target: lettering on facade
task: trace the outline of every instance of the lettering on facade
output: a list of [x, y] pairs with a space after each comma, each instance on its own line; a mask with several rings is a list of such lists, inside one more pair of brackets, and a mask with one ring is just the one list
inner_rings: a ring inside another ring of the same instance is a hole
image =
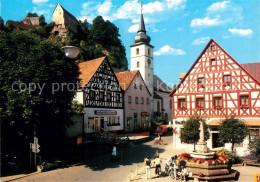
[[117, 115], [117, 111], [111, 110], [95, 110], [95, 115]]

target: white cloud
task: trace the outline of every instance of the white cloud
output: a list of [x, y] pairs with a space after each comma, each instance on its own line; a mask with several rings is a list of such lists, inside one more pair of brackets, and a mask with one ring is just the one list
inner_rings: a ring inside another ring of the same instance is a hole
[[115, 18], [120, 19], [132, 19], [136, 18], [139, 8], [136, 8], [140, 6], [140, 5], [137, 0], [133, 0], [131, 1], [126, 1], [122, 6], [117, 9], [117, 10], [113, 15]]
[[139, 25], [140, 24], [135, 24], [131, 26], [128, 30], [128, 32], [132, 33], [136, 33], [138, 31]]
[[35, 4], [47, 2], [50, 0], [33, 0], [31, 1]]
[[247, 36], [251, 36], [253, 33], [254, 32], [250, 29], [241, 29], [233, 28], [229, 28], [228, 31], [232, 34], [246, 37]]
[[208, 10], [206, 11], [210, 11], [208, 12], [213, 11], [219, 11], [223, 10], [227, 8], [229, 3], [231, 2], [229, 1], [224, 1], [222, 2], [218, 2], [214, 3], [206, 9]]
[[221, 24], [222, 23], [223, 23], [218, 17], [214, 19], [210, 19], [209, 17], [205, 17], [204, 19], [197, 18], [192, 20], [191, 24], [190, 25], [191, 27], [206, 26], [216, 26]]
[[166, 0], [166, 3], [169, 9], [173, 9], [176, 10], [185, 8], [186, 4], [185, 5], [186, 1], [187, 0]]
[[50, 8], [54, 8], [56, 6], [54, 4], [50, 4], [49, 6]]
[[143, 12], [144, 14], [149, 13], [159, 12], [164, 10], [164, 4], [162, 2], [156, 1], [154, 2], [150, 2], [147, 4], [143, 5]]
[[106, 0], [105, 2], [98, 7], [98, 13], [101, 15], [105, 15], [109, 13], [112, 6], [113, 6], [110, 0]]
[[180, 27], [181, 28], [177, 28], [177, 31], [182, 31], [184, 29]]
[[185, 55], [186, 53], [186, 52], [180, 49], [175, 49], [169, 46], [170, 45], [166, 45], [162, 47], [158, 50], [159, 51], [154, 52], [154, 55], [160, 56], [161, 55]]
[[50, 19], [46, 17], [51, 14], [51, 11], [48, 9], [42, 9], [38, 7], [33, 7], [33, 12], [37, 13], [39, 16], [42, 15], [44, 15], [46, 19]]
[[242, 8], [233, 2], [229, 0], [224, 0], [226, 1], [220, 1], [212, 4], [206, 9], [206, 13], [204, 17], [205, 18], [196, 18], [192, 20], [190, 26], [193, 27], [206, 27], [217, 26], [229, 23], [236, 24], [236, 23], [240, 23], [243, 18], [242, 13]]
[[202, 37], [193, 41], [192, 45], [197, 45], [206, 44], [210, 39], [210, 37]]

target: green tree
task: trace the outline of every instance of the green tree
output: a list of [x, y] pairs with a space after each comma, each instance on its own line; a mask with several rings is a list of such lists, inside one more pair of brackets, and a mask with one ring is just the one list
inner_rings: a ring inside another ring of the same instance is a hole
[[4, 30], [4, 21], [0, 15], [0, 31]]
[[48, 24], [45, 22], [45, 18], [44, 15], [41, 15], [39, 18], [39, 25], [42, 26], [44, 26]]
[[206, 141], [209, 137], [208, 126], [206, 124], [204, 119], [198, 116], [193, 116], [188, 119], [188, 120], [184, 122], [184, 127], [182, 131], [181, 132], [181, 140], [186, 143], [192, 143], [194, 146], [194, 152], [195, 150], [195, 144], [199, 141], [200, 137], [200, 129], [199, 131], [200, 125], [200, 121], [204, 122], [203, 123], [204, 129], [205, 134], [204, 135]]
[[[96, 46], [96, 49], [100, 49], [100, 45], [107, 51], [109, 52], [108, 59], [112, 66], [126, 70], [128, 66], [127, 60], [126, 57], [125, 48], [122, 44], [121, 40], [118, 38], [120, 37], [119, 30], [114, 24], [109, 21], [104, 21], [103, 17], [102, 16], [98, 16], [93, 20], [93, 24], [90, 29], [89, 36], [91, 40], [91, 44], [92, 43], [99, 46]], [[95, 50], [95, 52], [100, 52], [99, 50]]]
[[219, 131], [219, 137], [222, 142], [227, 143], [231, 143], [232, 145], [231, 150], [234, 151], [234, 144], [243, 142], [244, 139], [248, 133], [248, 129], [246, 125], [241, 121], [233, 116], [230, 117], [225, 119], [223, 122], [222, 126], [220, 126]]
[[[72, 61], [65, 59], [64, 54], [60, 49], [63, 44], [52, 39], [43, 39], [38, 35], [28, 31], [16, 30], [10, 33], [0, 32], [0, 75], [1, 85], [0, 90], [1, 96], [1, 105], [2, 149], [9, 151], [17, 151], [22, 156], [27, 154], [19, 151], [28, 151], [29, 142], [33, 142], [33, 138], [35, 130], [41, 146], [41, 155], [46, 156], [53, 152], [54, 153], [59, 152], [63, 140], [62, 138], [65, 124], [69, 117], [67, 111], [70, 107], [74, 92], [67, 89], [62, 83], [76, 83], [79, 74], [77, 65]], [[63, 89], [58, 89], [58, 85], [63, 87]]]
[[37, 13], [34, 12], [34, 13], [29, 12], [26, 17], [39, 17]]

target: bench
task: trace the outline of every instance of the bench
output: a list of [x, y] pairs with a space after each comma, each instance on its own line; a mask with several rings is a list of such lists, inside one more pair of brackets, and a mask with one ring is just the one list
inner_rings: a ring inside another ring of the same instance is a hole
[[213, 180], [226, 179], [232, 179], [236, 177], [237, 171], [232, 172], [231, 174], [223, 175], [213, 176], [209, 176], [199, 177], [198, 175], [194, 175], [187, 177], [190, 178], [194, 178], [194, 182], [197, 181], [202, 180], [206, 180], [204, 181], [208, 182], [208, 180], [213, 181]]

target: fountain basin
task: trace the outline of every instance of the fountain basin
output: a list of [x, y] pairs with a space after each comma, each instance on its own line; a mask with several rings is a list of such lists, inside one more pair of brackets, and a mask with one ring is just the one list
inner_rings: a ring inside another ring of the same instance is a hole
[[196, 158], [208, 159], [212, 159], [214, 156], [215, 152], [202, 153], [198, 152], [191, 152], [190, 155], [191, 157]]
[[202, 163], [186, 162], [186, 169], [190, 172], [191, 172], [196, 175], [201, 174], [204, 176], [211, 176], [222, 175], [229, 174], [230, 173], [227, 164], [219, 164], [215, 165], [208, 163]]

